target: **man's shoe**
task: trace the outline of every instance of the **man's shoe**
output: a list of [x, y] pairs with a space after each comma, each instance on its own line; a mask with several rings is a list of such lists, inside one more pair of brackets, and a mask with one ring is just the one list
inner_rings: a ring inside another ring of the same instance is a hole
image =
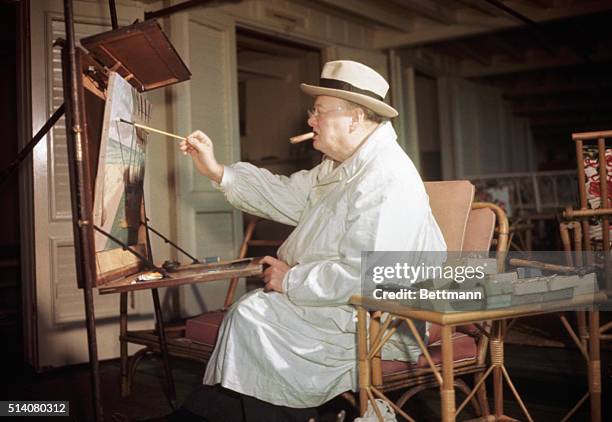
[[[396, 416], [394, 411], [392, 407], [384, 400], [380, 399], [375, 399], [376, 405], [379, 410], [384, 422], [397, 422]], [[354, 422], [379, 422], [375, 411], [372, 405], [371, 401], [368, 401], [368, 407], [363, 417], [354, 418]]]

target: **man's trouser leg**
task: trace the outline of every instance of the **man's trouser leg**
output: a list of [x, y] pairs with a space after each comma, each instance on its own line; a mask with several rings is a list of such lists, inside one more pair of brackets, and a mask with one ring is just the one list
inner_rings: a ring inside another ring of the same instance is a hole
[[315, 408], [293, 408], [274, 405], [270, 403], [259, 400], [253, 397], [243, 395], [243, 402], [245, 422], [307, 422], [312, 418], [316, 418], [317, 413]]
[[242, 407], [242, 395], [233, 391], [224, 388], [219, 385], [212, 386], [204, 385], [199, 385], [187, 398], [179, 410], [183, 409], [209, 422], [243, 422], [244, 418]]

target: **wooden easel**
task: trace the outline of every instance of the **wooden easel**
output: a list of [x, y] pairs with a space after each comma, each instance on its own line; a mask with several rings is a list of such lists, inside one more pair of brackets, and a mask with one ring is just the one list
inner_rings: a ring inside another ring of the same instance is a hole
[[[102, 49], [107, 55], [97, 62], [81, 49], [75, 47], [74, 19], [72, 0], [64, 0], [64, 14], [67, 40], [61, 43], [65, 106], [61, 106], [32, 141], [32, 148], [61, 116], [65, 108], [68, 152], [76, 270], [78, 286], [83, 289], [85, 309], [94, 414], [94, 421], [104, 421], [100, 384], [100, 380], [93, 295], [93, 289], [98, 288], [101, 293], [120, 293], [120, 328], [123, 335], [127, 332], [127, 292], [146, 289], [151, 290], [155, 313], [157, 333], [166, 376], [167, 392], [172, 407], [176, 407], [176, 396], [170, 367], [158, 288], [255, 275], [261, 273], [261, 265], [254, 260], [234, 267], [232, 262], [213, 265], [190, 265], [159, 280], [137, 281], [139, 271], [100, 283], [96, 268], [96, 254], [94, 244], [94, 228], [92, 211], [93, 191], [90, 147], [95, 140], [88, 133], [88, 118], [84, 90], [84, 83], [89, 91], [100, 97], [94, 86], [104, 78], [104, 65], [124, 74], [139, 91], [161, 87], [188, 79], [190, 74], [177, 55], [174, 67], [167, 67], [170, 75], [161, 81], [152, 80], [133, 73], [126, 61], [122, 62], [106, 49]], [[152, 43], [169, 42], [161, 32], [156, 32], [154, 20], [141, 23], [150, 36], [140, 38]], [[97, 69], [91, 80], [83, 77], [84, 63], [91, 64]], [[147, 229], [145, 232], [147, 247], [146, 256], [140, 258], [151, 266], [152, 258]], [[109, 0], [113, 29], [118, 29], [114, 0]], [[129, 36], [131, 30], [117, 30], [120, 36]], [[122, 353], [127, 353], [127, 342], [121, 341]], [[171, 46], [165, 50], [169, 55], [177, 53]], [[138, 50], [138, 59], [142, 59], [142, 51]]]

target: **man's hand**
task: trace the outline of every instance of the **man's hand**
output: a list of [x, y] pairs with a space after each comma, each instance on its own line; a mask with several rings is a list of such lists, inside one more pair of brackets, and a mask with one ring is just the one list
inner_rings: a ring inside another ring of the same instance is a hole
[[213, 143], [209, 137], [201, 131], [197, 130], [180, 143], [180, 148], [185, 155], [190, 154], [196, 166], [201, 173], [218, 183], [220, 183], [223, 175], [223, 166], [218, 163], [214, 155]]
[[282, 285], [285, 274], [289, 271], [290, 267], [284, 262], [270, 256], [266, 256], [260, 261], [264, 264], [268, 264], [270, 266], [264, 270], [264, 282], [266, 283], [264, 289], [266, 291], [275, 291], [280, 293], [284, 293]]

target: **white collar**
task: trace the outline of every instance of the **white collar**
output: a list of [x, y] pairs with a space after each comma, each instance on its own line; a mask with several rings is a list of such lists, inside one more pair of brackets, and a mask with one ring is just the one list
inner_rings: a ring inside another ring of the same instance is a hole
[[378, 152], [388, 144], [397, 140], [397, 135], [390, 121], [388, 121], [379, 125], [368, 137], [351, 156], [334, 169], [333, 166], [334, 161], [327, 156], [325, 160], [326, 171], [323, 172], [318, 184], [325, 184], [351, 177], [357, 174], [364, 165], [376, 158]]

